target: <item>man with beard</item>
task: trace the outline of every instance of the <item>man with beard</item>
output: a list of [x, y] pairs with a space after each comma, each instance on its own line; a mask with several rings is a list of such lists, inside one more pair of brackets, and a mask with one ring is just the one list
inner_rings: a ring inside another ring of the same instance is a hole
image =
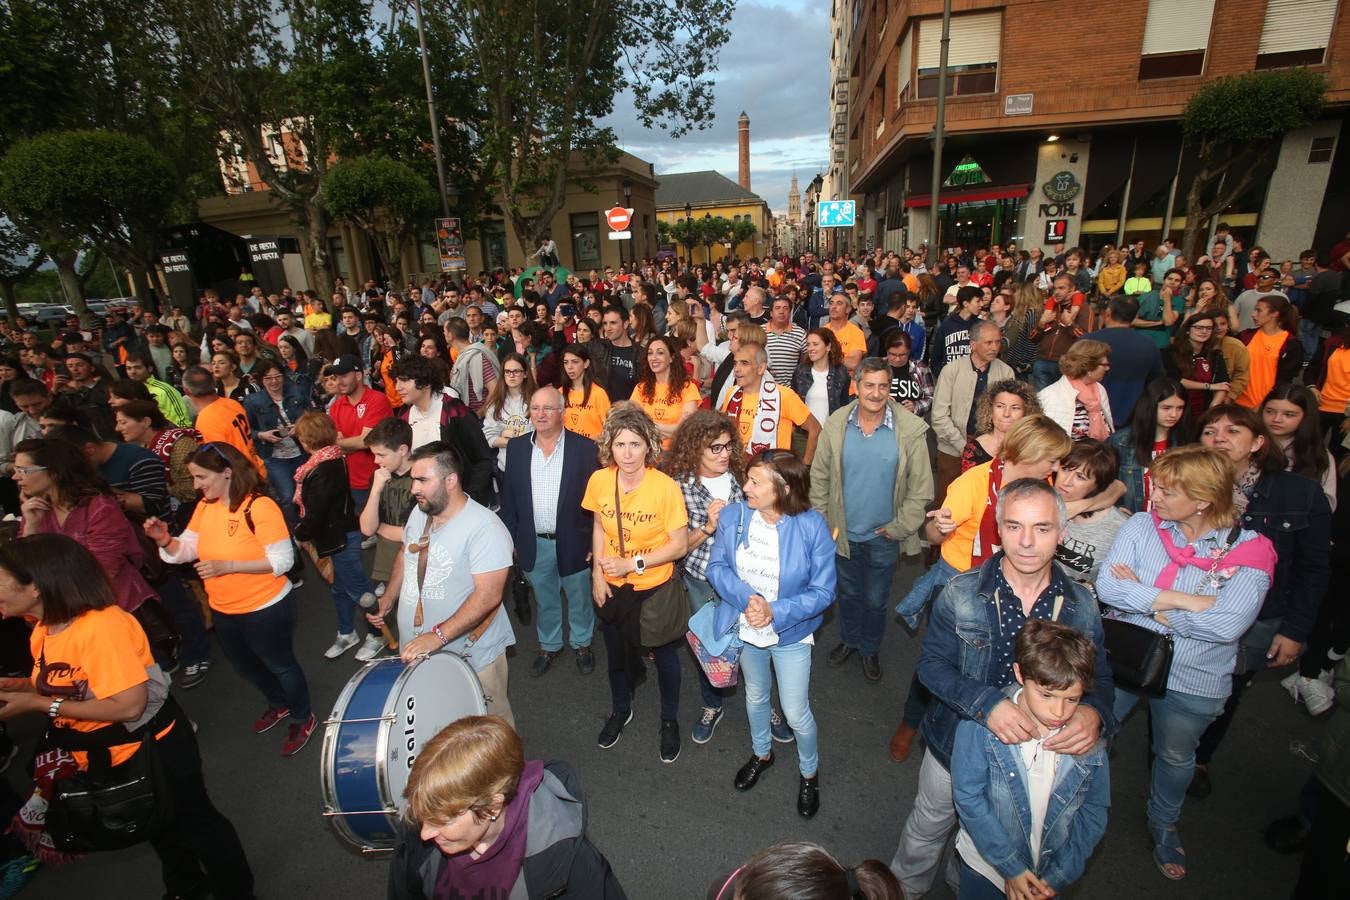
[[487, 699], [487, 714], [500, 716], [514, 727], [515, 723], [507, 695], [508, 677], [506, 648], [516, 642], [512, 628], [502, 605], [503, 590], [514, 550], [511, 535], [498, 517], [465, 494], [461, 481], [463, 466], [457, 451], [447, 443], [433, 442], [412, 452], [411, 496], [415, 503], [404, 529], [404, 544], [394, 562], [391, 577], [376, 613], [367, 616], [373, 626], [382, 627], [397, 599], [397, 619], [401, 658], [407, 664], [424, 655], [443, 651], [461, 655], [475, 670]]

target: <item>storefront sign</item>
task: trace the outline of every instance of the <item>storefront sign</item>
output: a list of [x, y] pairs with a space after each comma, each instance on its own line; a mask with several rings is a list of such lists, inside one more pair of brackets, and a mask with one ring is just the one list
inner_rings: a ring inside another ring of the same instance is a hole
[[437, 218], [436, 222], [437, 240], [441, 272], [467, 270], [460, 219], [456, 218]]
[[1050, 217], [1073, 216], [1077, 215], [1075, 203], [1055, 203], [1053, 204], [1040, 204], [1038, 207], [1038, 214], [1043, 217]]
[[1073, 173], [1068, 171], [1063, 171], [1053, 176], [1049, 181], [1042, 186], [1043, 193], [1048, 199], [1057, 203], [1066, 203], [1074, 199], [1081, 192], [1082, 186]]
[[1051, 219], [1046, 221], [1046, 225], [1044, 243], [1049, 244], [1053, 244], [1066, 241], [1068, 223], [1068, 219]]
[[1004, 116], [1030, 115], [1033, 111], [1034, 93], [1006, 95]]

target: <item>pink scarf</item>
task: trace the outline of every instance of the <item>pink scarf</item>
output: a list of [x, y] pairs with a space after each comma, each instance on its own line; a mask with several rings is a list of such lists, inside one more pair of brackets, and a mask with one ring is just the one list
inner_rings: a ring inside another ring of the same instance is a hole
[[305, 509], [302, 496], [302, 483], [309, 473], [320, 463], [330, 460], [343, 458], [342, 449], [335, 445], [329, 445], [313, 453], [297, 470], [294, 477], [296, 487], [294, 499], [299, 515], [303, 518], [305, 514]]
[[1155, 512], [1151, 514], [1161, 543], [1170, 560], [1155, 580], [1154, 586], [1163, 589], [1172, 589], [1182, 568], [1189, 565], [1209, 570], [1211, 574], [1210, 586], [1217, 590], [1219, 576], [1230, 577], [1236, 568], [1245, 566], [1263, 571], [1272, 579], [1276, 561], [1276, 552], [1268, 539], [1261, 535], [1237, 545], [1216, 548], [1209, 556], [1197, 557], [1194, 546], [1189, 543], [1181, 548], [1174, 545], [1170, 531], [1165, 529], [1159, 515]]
[[1078, 380], [1067, 379], [1076, 392], [1077, 401], [1082, 403], [1088, 413], [1089, 421], [1089, 437], [1096, 440], [1103, 441], [1107, 440], [1111, 433], [1104, 416], [1097, 384], [1088, 384]]

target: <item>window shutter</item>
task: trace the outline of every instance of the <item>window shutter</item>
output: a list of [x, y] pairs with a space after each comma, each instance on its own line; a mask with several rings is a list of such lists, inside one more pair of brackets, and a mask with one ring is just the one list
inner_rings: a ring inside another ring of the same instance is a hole
[[1259, 54], [1265, 54], [1322, 49], [1328, 45], [1337, 4], [1336, 0], [1269, 0], [1258, 50]]
[[[916, 24], [919, 29], [919, 44], [917, 56], [917, 70], [922, 71], [928, 69], [937, 69], [940, 65], [940, 45], [942, 24], [940, 18], [922, 20]], [[953, 36], [955, 31], [955, 18], [952, 23]]]
[[[998, 63], [1001, 34], [1001, 13], [996, 11], [951, 17], [948, 67]], [[942, 25], [940, 18], [923, 19], [920, 24], [918, 62], [917, 67], [920, 71], [940, 68], [941, 33]]]
[[906, 90], [911, 80], [913, 45], [913, 38], [917, 28], [911, 28], [907, 33], [900, 47], [898, 66], [898, 84], [897, 101], [903, 99]]
[[1150, 0], [1141, 53], [1146, 56], [1208, 49], [1214, 4], [1215, 0]]

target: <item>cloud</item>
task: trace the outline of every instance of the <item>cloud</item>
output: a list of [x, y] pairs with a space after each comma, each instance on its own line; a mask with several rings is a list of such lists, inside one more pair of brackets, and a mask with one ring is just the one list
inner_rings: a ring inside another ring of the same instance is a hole
[[633, 110], [631, 95], [616, 97], [615, 112], [604, 121], [617, 132], [623, 149], [653, 163], [658, 174], [713, 169], [735, 180], [738, 173], [737, 118], [743, 109], [751, 119], [751, 188], [768, 202], [774, 212], [786, 212], [790, 178], [795, 170], [802, 188], [825, 166], [828, 155], [828, 111], [830, 27], [830, 0], [756, 0], [738, 4], [730, 24], [731, 38], [721, 51], [715, 90], [714, 122], [710, 128], [675, 139], [660, 129], [642, 129]]

